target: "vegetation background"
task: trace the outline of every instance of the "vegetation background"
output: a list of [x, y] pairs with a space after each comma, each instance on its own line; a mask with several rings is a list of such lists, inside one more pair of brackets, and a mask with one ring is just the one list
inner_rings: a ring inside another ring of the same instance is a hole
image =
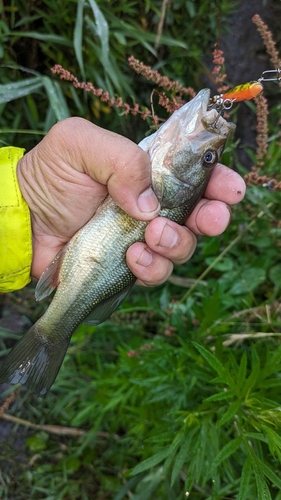
[[[22, 389], [3, 387], [0, 411], [0, 500], [102, 500], [106, 499], [159, 500], [281, 499], [281, 356], [280, 249], [281, 215], [280, 192], [272, 188], [280, 170], [280, 87], [273, 83], [267, 85], [265, 91], [269, 104], [267, 151], [259, 165], [267, 180], [249, 187], [245, 201], [234, 210], [232, 224], [221, 237], [199, 239], [198, 248], [191, 262], [176, 268], [168, 284], [152, 289], [136, 289], [109, 321], [96, 328], [81, 325], [74, 336], [65, 361], [55, 384], [46, 398], [40, 400]], [[206, 0], [128, 0], [3, 0], [0, 4], [0, 109], [1, 145], [12, 144], [32, 148], [56, 121], [77, 114], [139, 142], [152, 126], [138, 116], [124, 115], [92, 95], [74, 88], [50, 73], [53, 64], [61, 64], [82, 80], [86, 80], [131, 103], [149, 107], [154, 83], [135, 73], [127, 64], [131, 54], [170, 78], [197, 90], [208, 84], [215, 91], [211, 62], [213, 48], [217, 42], [225, 49], [227, 82], [232, 85], [259, 77], [263, 69], [273, 69], [256, 28], [251, 22], [251, 14], [260, 14], [275, 27], [280, 19], [280, 2], [237, 2], [226, 0], [217, 3]], [[35, 304], [33, 283], [23, 291], [1, 296], [0, 355], [4, 356], [15, 340], [47, 308], [47, 302]], [[238, 135], [226, 150], [223, 161], [245, 175], [247, 166], [256, 165], [255, 138], [256, 110], [253, 102], [236, 107], [231, 119], [238, 122]], [[280, 51], [280, 33], [276, 31], [276, 44]], [[236, 41], [235, 51], [230, 51], [231, 41]], [[165, 116], [155, 101], [155, 111]]]

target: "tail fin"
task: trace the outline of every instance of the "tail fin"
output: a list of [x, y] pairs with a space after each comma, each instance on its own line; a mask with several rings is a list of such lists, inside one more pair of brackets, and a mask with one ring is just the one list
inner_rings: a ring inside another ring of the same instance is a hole
[[0, 368], [0, 383], [7, 383], [16, 384], [20, 383], [26, 386], [38, 395], [43, 396], [51, 387], [57, 375], [67, 350], [69, 343], [69, 339], [65, 339], [59, 344], [50, 342], [46, 337], [38, 334], [35, 323], [28, 331], [17, 343], [7, 356]]

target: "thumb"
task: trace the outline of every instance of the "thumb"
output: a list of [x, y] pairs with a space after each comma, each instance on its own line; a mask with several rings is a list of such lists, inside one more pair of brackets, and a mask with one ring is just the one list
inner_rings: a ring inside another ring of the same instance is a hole
[[141, 148], [127, 138], [99, 127], [88, 121], [81, 118], [70, 118], [58, 124], [64, 128], [62, 136], [65, 144], [66, 137], [68, 144], [68, 154], [77, 161], [71, 163], [73, 167], [87, 174], [95, 181], [107, 187], [109, 193], [118, 205], [122, 207], [127, 213], [137, 219], [144, 220], [151, 220], [159, 213], [160, 205], [151, 187], [151, 173], [149, 156]]

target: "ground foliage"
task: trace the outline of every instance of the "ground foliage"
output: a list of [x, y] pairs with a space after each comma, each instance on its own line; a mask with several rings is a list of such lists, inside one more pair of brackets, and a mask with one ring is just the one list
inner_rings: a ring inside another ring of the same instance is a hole
[[[232, 224], [222, 236], [199, 238], [197, 251], [189, 263], [175, 268], [173, 278], [163, 286], [151, 289], [136, 288], [109, 321], [96, 328], [81, 325], [73, 337], [67, 356], [56, 382], [46, 398], [38, 399], [23, 389], [13, 397], [10, 388], [2, 395], [2, 422], [14, 421], [0, 450], [0, 498], [62, 500], [181, 499], [281, 499], [281, 435], [281, 376], [280, 231], [281, 209], [279, 193], [268, 184], [249, 188], [244, 202], [234, 209]], [[1, 7], [2, 57], [0, 96], [1, 104], [1, 144], [16, 143], [32, 147], [56, 120], [76, 113], [117, 131], [126, 132], [134, 122], [136, 140], [146, 125], [136, 117], [122, 117], [96, 99], [78, 92], [52, 77], [49, 68], [58, 62], [78, 76], [110, 91], [148, 105], [151, 84], [144, 84], [127, 66], [127, 56], [133, 54], [183, 84], [200, 88], [201, 54], [217, 41], [218, 14], [207, 1], [174, 2], [166, 11], [162, 39], [157, 34], [163, 2], [77, 2], [46, 0], [29, 2], [14, 1]], [[269, 145], [264, 168], [266, 175], [274, 177], [280, 163], [279, 106], [269, 112]], [[35, 305], [33, 297], [34, 283], [25, 290], [2, 298], [32, 322], [41, 315], [46, 304]], [[3, 356], [14, 340], [15, 334], [0, 330], [0, 349]], [[234, 164], [236, 144], [229, 144], [223, 159], [226, 164]], [[234, 7], [228, 2], [221, 2], [221, 19]], [[16, 441], [19, 437], [25, 442], [24, 450], [18, 448]], [[256, 152], [248, 151], [254, 162]], [[244, 174], [243, 165], [235, 166]]]

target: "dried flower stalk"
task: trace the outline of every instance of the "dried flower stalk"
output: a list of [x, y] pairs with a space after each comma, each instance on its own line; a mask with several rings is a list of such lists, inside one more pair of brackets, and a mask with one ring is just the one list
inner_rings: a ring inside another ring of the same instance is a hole
[[[167, 77], [162, 75], [157, 71], [152, 69], [131, 56], [129, 59], [130, 66], [138, 73], [145, 77], [146, 79], [151, 80], [166, 91], [171, 91], [174, 95], [168, 96], [163, 92], [154, 91], [156, 92], [159, 98], [159, 104], [166, 109], [169, 114], [171, 114], [182, 106], [186, 101], [182, 99], [182, 95], [185, 94], [194, 97], [196, 94], [193, 88], [189, 87], [183, 87], [178, 81], [172, 81]], [[80, 82], [72, 73], [65, 69], [60, 65], [55, 65], [51, 70], [53, 74], [58, 74], [61, 80], [70, 81], [75, 88], [81, 89], [94, 95], [111, 107], [121, 108], [123, 114], [140, 115], [144, 121], [149, 116], [152, 120], [154, 125], [158, 126], [159, 122], [163, 120], [153, 113], [146, 107], [142, 110], [140, 109], [140, 105], [136, 104], [132, 107], [120, 97], [111, 97], [108, 92], [100, 88], [96, 88], [91, 82]]]
[[252, 19], [252, 20], [256, 25], [259, 32], [261, 36], [267, 52], [270, 57], [270, 60], [273, 65], [274, 69], [281, 67], [281, 59], [279, 58], [279, 54], [276, 48], [276, 45], [271, 32], [268, 26], [267, 25], [258, 14], [255, 14]]
[[257, 123], [257, 138], [256, 136], [257, 148], [256, 155], [257, 167], [260, 168], [264, 166], [264, 160], [268, 150], [268, 123], [267, 119], [268, 113], [268, 106], [267, 99], [261, 94], [254, 99], [256, 105]]
[[[281, 190], [281, 182], [274, 178], [259, 174], [260, 168], [264, 166], [266, 156], [268, 149], [268, 123], [267, 119], [268, 113], [268, 108], [267, 99], [262, 95], [260, 95], [254, 99], [256, 104], [257, 124], [257, 139], [256, 166], [252, 167], [251, 172], [244, 177], [246, 183], [249, 185], [253, 184], [265, 187], [271, 190]], [[256, 25], [265, 46], [271, 62], [276, 69], [281, 67], [281, 61], [271, 31], [258, 14], [257, 14], [251, 19]]]
[[227, 76], [225, 72], [224, 71], [224, 65], [225, 59], [223, 55], [223, 50], [215, 48], [213, 52], [213, 61], [214, 67], [212, 71], [212, 73], [215, 77], [214, 81], [217, 86], [218, 93], [222, 93], [228, 90], [229, 86], [224, 83]]
[[151, 80], [157, 85], [161, 87], [165, 90], [174, 92], [175, 94], [184, 95], [182, 94], [188, 95], [192, 98], [197, 94], [192, 87], [183, 87], [179, 82], [170, 80], [167, 76], [163, 76], [156, 70], [152, 70], [151, 67], [144, 64], [132, 56], [128, 58], [129, 65], [133, 68], [135, 72], [144, 76], [147, 80]]
[[[121, 108], [122, 112], [126, 115], [130, 113], [135, 116], [135, 115], [139, 114], [144, 121], [148, 116], [151, 117], [151, 113], [149, 109], [145, 107], [144, 110], [141, 110], [139, 104], [135, 104], [133, 107], [123, 101], [122, 97], [111, 97], [108, 92], [100, 88], [96, 88], [91, 82], [81, 82], [69, 71], [65, 69], [60, 65], [58, 64], [51, 68], [52, 73], [59, 75], [60, 79], [68, 81], [72, 83], [75, 88], [81, 89], [98, 97], [101, 101], [106, 103], [110, 107]], [[159, 121], [158, 117], [154, 116], [154, 121], [158, 122]]]
[[4, 413], [8, 410], [11, 404], [15, 399], [16, 396], [19, 391], [19, 388], [15, 388], [3, 403], [0, 407], [0, 418], [2, 417]]
[[253, 166], [250, 172], [244, 176], [244, 179], [247, 185], [254, 185], [266, 187], [270, 190], [273, 190], [280, 189], [281, 185], [280, 181], [279, 183], [275, 178], [272, 178], [266, 175], [260, 175], [258, 170], [257, 167]]

